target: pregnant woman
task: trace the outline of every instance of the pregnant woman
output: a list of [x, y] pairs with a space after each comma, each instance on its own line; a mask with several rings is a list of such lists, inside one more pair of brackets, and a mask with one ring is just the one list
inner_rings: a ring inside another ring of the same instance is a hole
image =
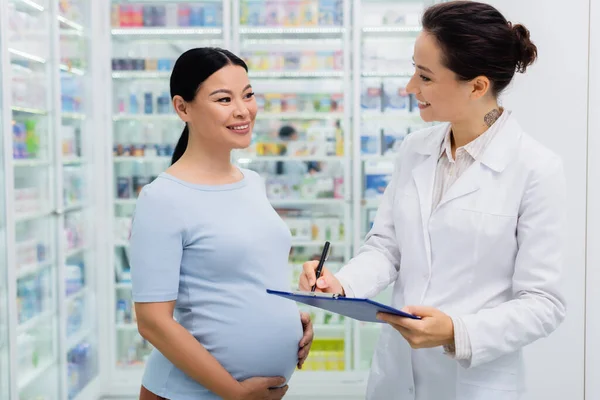
[[266, 288], [290, 288], [288, 261], [292, 238], [289, 229], [270, 205], [261, 179], [255, 172], [235, 167], [230, 161], [231, 150], [249, 147], [257, 108], [244, 61], [226, 50], [211, 48], [198, 48], [184, 52], [176, 62], [170, 80], [171, 95], [176, 112], [186, 125], [174, 153], [171, 167], [143, 189], [137, 202], [130, 239], [133, 292], [139, 332], [156, 348], [149, 358], [142, 384], [140, 399], [196, 400], [228, 400], [281, 399], [287, 390], [286, 384], [296, 367], [301, 367], [308, 354], [313, 335], [309, 317], [300, 313], [294, 303], [266, 294]]

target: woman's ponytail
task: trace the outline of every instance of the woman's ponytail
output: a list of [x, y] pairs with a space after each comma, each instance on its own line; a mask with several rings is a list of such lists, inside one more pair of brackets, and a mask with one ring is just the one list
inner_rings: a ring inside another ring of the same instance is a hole
[[172, 165], [180, 159], [185, 152], [188, 144], [189, 136], [189, 130], [187, 124], [186, 124], [180, 138], [177, 143], [172, 156], [171, 165]]

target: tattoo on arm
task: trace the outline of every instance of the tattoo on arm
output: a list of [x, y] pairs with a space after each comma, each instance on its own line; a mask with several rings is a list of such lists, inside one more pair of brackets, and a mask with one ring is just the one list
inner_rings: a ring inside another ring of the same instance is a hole
[[490, 127], [498, 120], [502, 113], [499, 109], [494, 109], [485, 115], [484, 120], [485, 124], [489, 127]]

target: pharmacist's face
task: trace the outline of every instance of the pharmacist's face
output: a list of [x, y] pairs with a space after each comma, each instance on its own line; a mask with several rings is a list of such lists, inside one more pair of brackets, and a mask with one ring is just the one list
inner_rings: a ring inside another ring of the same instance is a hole
[[230, 149], [246, 148], [250, 145], [253, 127], [257, 111], [257, 106], [247, 73], [243, 67], [229, 65], [219, 70], [204, 81], [190, 106], [189, 116], [197, 134], [202, 143], [209, 143], [214, 146]]
[[458, 80], [456, 74], [442, 64], [442, 52], [433, 36], [424, 31], [418, 37], [415, 43], [414, 56], [415, 72], [407, 86], [407, 91], [415, 96], [419, 103], [420, 114], [423, 120], [427, 122], [437, 121], [444, 122], [451, 122], [462, 119], [469, 109], [470, 89], [469, 84]]

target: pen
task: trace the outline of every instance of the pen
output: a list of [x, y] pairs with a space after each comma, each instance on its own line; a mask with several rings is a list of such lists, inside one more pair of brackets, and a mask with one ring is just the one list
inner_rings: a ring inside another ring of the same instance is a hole
[[[316, 280], [318, 280], [322, 272], [323, 266], [326, 259], [327, 259], [328, 253], [330, 246], [330, 242], [326, 241], [322, 252], [318, 266], [316, 270]], [[315, 283], [312, 288], [311, 293], [315, 291], [317, 286], [315, 280]]]

